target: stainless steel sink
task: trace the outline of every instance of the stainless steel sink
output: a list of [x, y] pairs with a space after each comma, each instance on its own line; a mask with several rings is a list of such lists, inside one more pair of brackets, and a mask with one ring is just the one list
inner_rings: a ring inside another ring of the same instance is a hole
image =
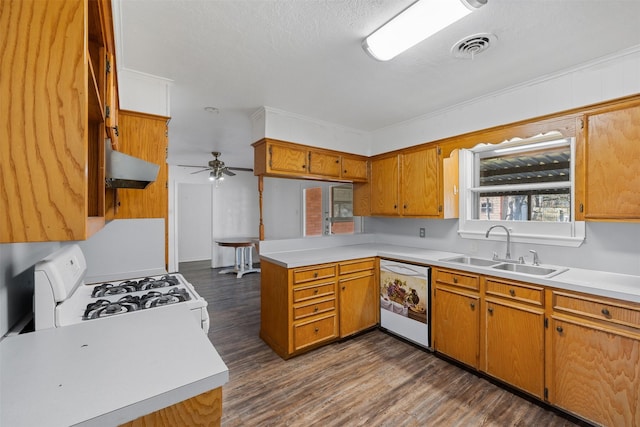
[[505, 263], [492, 266], [493, 269], [496, 269], [519, 273], [541, 276], [548, 276], [554, 274], [558, 274], [566, 270], [562, 268], [548, 267], [520, 264]]
[[487, 267], [489, 266], [493, 266], [499, 263], [499, 261], [488, 259], [478, 258], [466, 256], [460, 256], [456, 257], [442, 260], [443, 261], [457, 263], [469, 265], [479, 266], [483, 266]]

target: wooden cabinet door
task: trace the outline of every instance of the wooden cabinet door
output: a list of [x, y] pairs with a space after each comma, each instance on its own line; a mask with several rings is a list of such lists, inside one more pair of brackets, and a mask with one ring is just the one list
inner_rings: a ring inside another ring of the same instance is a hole
[[542, 399], [544, 395], [544, 309], [517, 305], [497, 299], [488, 299], [483, 304], [484, 308], [485, 330], [483, 344], [483, 371], [493, 376]]
[[372, 215], [398, 215], [399, 178], [398, 159], [398, 155], [377, 159], [371, 161], [371, 186], [370, 207]]
[[595, 423], [608, 426], [640, 426], [640, 341], [626, 333], [619, 333], [605, 327], [591, 326], [578, 320], [552, 318], [549, 334], [550, 356], [547, 382], [549, 390], [549, 402], [554, 405], [580, 416]]
[[436, 284], [432, 303], [433, 311], [432, 325], [433, 343], [435, 350], [474, 368], [478, 367], [479, 346], [480, 300], [478, 295], [464, 292], [456, 289], [440, 286]]
[[430, 147], [423, 150], [406, 153], [401, 156], [401, 185], [402, 215], [411, 216], [430, 216], [437, 217], [440, 211], [438, 177], [438, 147]]
[[638, 159], [640, 159], [640, 104], [633, 107], [591, 115], [587, 117], [588, 124], [585, 151], [585, 219], [640, 219], [640, 175], [638, 171]]
[[379, 293], [377, 289], [376, 276], [372, 270], [355, 275], [351, 275], [346, 278], [340, 278], [339, 283], [339, 292], [340, 298], [339, 303], [340, 337], [345, 337], [375, 326], [378, 322], [379, 308], [378, 304], [379, 300]]
[[367, 160], [354, 158], [343, 156], [342, 159], [342, 163], [341, 178], [359, 182], [366, 182], [368, 178], [367, 173]]
[[287, 146], [274, 143], [270, 143], [268, 149], [269, 155], [268, 166], [270, 171], [300, 174], [308, 174], [307, 165], [307, 150], [303, 148], [298, 148], [291, 146]]
[[313, 151], [309, 151], [308, 158], [308, 173], [315, 175], [320, 175], [328, 177], [339, 178], [341, 169], [341, 160], [339, 155], [317, 152]]

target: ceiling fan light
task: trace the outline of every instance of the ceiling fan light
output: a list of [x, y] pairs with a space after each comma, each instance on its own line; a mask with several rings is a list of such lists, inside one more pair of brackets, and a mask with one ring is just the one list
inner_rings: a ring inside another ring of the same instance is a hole
[[363, 48], [374, 58], [381, 61], [387, 61], [448, 26], [485, 4], [487, 0], [419, 0], [410, 6], [367, 37], [363, 42]]
[[216, 177], [215, 176], [214, 172], [212, 170], [209, 175], [209, 179], [210, 181], [214, 181]]

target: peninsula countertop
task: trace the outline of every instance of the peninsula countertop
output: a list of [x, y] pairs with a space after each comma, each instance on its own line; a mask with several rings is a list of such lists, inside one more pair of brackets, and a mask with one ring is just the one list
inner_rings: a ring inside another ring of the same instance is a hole
[[181, 303], [161, 310], [144, 310], [110, 318], [92, 320], [69, 326], [49, 329], [8, 337], [0, 341], [0, 425], [16, 427], [25, 426], [118, 425], [222, 386], [228, 381], [228, 369], [207, 337], [194, 321], [187, 307]]
[[299, 249], [288, 251], [283, 250], [260, 254], [260, 259], [288, 268], [294, 268], [311, 265], [336, 262], [357, 258], [374, 257], [389, 258], [407, 262], [439, 267], [443, 267], [527, 282], [556, 288], [581, 292], [633, 302], [640, 303], [640, 276], [560, 266], [565, 271], [552, 277], [543, 277], [494, 269], [489, 267], [483, 267], [450, 262], [445, 260], [464, 254], [383, 243], [362, 243], [357, 244], [311, 249]]

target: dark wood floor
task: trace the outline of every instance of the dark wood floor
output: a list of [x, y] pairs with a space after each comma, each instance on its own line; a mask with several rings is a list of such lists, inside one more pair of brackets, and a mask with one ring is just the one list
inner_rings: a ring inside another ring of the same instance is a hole
[[195, 287], [198, 293], [207, 300], [211, 323], [209, 337], [229, 368], [230, 380], [223, 388], [223, 426], [516, 426], [575, 426], [573, 422], [497, 386], [488, 381], [383, 332], [375, 330], [348, 340], [331, 344], [287, 361], [282, 360], [259, 338], [260, 314], [260, 274], [249, 274], [240, 279], [230, 274], [218, 275], [219, 269], [211, 269], [209, 261], [180, 263], [180, 271]]

